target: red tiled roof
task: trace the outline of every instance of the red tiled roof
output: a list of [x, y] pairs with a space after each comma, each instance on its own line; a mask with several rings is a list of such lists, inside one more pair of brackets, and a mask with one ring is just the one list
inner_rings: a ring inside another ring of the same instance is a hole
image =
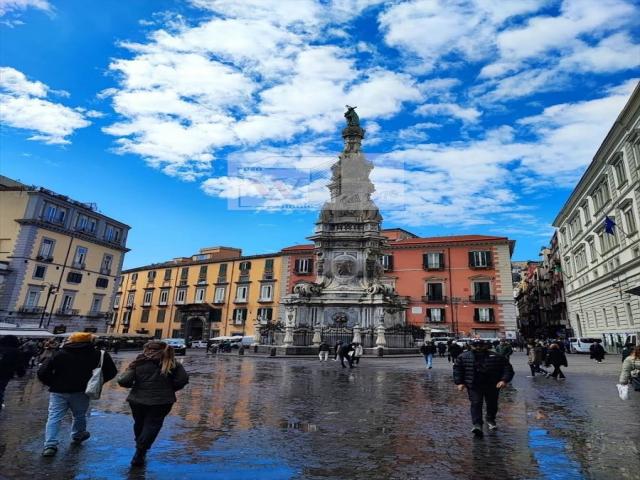
[[296, 245], [284, 248], [280, 251], [285, 251], [304, 250], [313, 250], [314, 248], [314, 244], [303, 244], [301, 245]]
[[508, 241], [507, 237], [490, 236], [482, 235], [455, 235], [453, 236], [429, 237], [424, 237], [400, 240], [390, 242], [389, 246], [398, 245], [410, 245], [430, 243], [457, 243], [479, 241]]

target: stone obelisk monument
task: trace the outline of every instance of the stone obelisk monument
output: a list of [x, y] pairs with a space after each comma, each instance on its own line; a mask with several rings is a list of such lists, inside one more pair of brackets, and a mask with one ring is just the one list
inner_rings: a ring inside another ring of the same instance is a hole
[[293, 293], [284, 298], [285, 322], [290, 327], [304, 325], [310, 327], [350, 327], [356, 332], [360, 329], [375, 329], [378, 334], [377, 346], [384, 346], [384, 329], [396, 325], [404, 325], [406, 302], [396, 294], [392, 284], [383, 278], [382, 257], [382, 248], [386, 239], [381, 233], [382, 217], [371, 196], [375, 189], [369, 177], [373, 164], [366, 159], [360, 147], [365, 136], [354, 107], [347, 106], [346, 119], [348, 124], [343, 130], [344, 148], [337, 161], [331, 168], [332, 176], [329, 183], [330, 199], [323, 206], [316, 224], [315, 233], [309, 238], [314, 241], [317, 270], [315, 282], [302, 282], [295, 285]]

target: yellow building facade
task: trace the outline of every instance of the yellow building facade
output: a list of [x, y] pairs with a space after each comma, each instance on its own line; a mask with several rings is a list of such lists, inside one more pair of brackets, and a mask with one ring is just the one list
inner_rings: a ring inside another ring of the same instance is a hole
[[181, 338], [197, 340], [224, 335], [254, 335], [256, 322], [265, 324], [278, 318], [282, 261], [280, 253], [254, 256], [241, 256], [241, 250], [228, 247], [213, 247], [200, 250], [198, 254], [188, 257], [177, 258], [168, 262], [141, 267], [124, 271], [113, 304], [112, 332], [150, 334], [157, 338]]
[[129, 226], [99, 213], [94, 205], [81, 203], [42, 188], [24, 185], [0, 175], [0, 260], [6, 267], [0, 295], [0, 321], [22, 325], [39, 325], [60, 331], [80, 330], [104, 333], [112, 315], [111, 306], [126, 251], [126, 242]]

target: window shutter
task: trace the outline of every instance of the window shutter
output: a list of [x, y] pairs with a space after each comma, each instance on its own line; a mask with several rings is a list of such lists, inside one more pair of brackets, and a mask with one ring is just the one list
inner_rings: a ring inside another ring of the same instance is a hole
[[444, 308], [440, 308], [440, 313], [442, 322], [446, 321], [445, 320], [445, 310]]
[[489, 318], [490, 322], [494, 322], [495, 320], [494, 314], [494, 310], [495, 309], [491, 308], [489, 310]]
[[242, 320], [245, 321], [246, 321], [247, 317], [248, 311], [247, 309], [243, 309], [242, 312]]
[[299, 273], [300, 271], [300, 260], [296, 258], [294, 268], [295, 273]]
[[393, 269], [393, 255], [389, 255], [388, 258], [388, 270], [392, 271]]
[[427, 268], [428, 266], [428, 254], [424, 253], [426, 254], [423, 254], [423, 268]]
[[268, 320], [272, 320], [272, 316], [273, 310], [272, 308], [267, 308], [266, 311], [266, 317]]
[[440, 268], [444, 268], [445, 264], [444, 263], [444, 253], [439, 253], [439, 264]]
[[469, 266], [475, 266], [474, 259], [474, 252], [472, 251], [471, 250], [468, 254], [469, 262]]
[[221, 319], [221, 315], [222, 309], [214, 309], [210, 311], [210, 321], [213, 322], [219, 322]]
[[246, 263], [246, 270], [250, 270], [251, 268], [251, 262], [249, 261], [247, 262]]
[[314, 263], [313, 259], [309, 259], [309, 269], [308, 273], [313, 273], [314, 271], [314, 267], [313, 263]]
[[233, 315], [232, 313], [233, 318], [234, 322], [237, 317], [237, 309], [233, 309]]
[[487, 266], [491, 266], [493, 265], [492, 258], [492, 252], [488, 251], [486, 252], [487, 258]]
[[431, 320], [431, 309], [427, 308], [429, 309], [426, 309], [427, 317], [428, 320]]
[[477, 322], [479, 321], [479, 310], [480, 309], [476, 308], [474, 310], [474, 321]]

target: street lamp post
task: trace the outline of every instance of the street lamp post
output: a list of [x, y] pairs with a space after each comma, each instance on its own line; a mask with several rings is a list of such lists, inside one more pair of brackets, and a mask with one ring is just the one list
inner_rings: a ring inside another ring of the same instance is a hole
[[47, 294], [44, 307], [41, 316], [39, 324], [39, 328], [43, 328], [44, 319], [47, 309], [50, 297], [55, 294], [57, 293], [57, 287], [52, 284], [51, 283], [45, 285], [48, 285]]

